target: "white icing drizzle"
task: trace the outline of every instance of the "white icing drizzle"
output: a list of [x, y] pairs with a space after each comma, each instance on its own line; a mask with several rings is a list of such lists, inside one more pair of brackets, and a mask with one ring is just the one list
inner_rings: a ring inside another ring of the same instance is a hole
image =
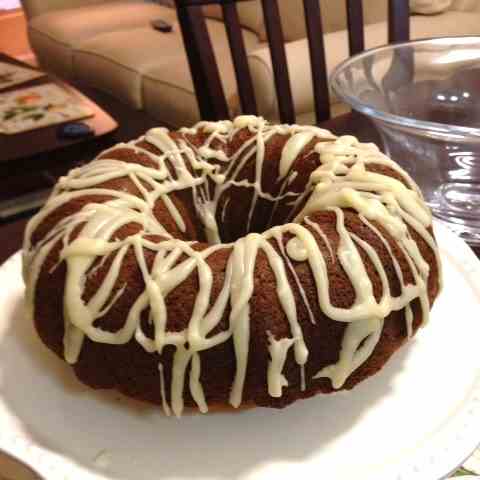
[[[373, 351], [379, 340], [383, 326], [383, 319], [373, 317], [360, 322], [352, 322], [346, 327], [342, 343], [338, 362], [329, 366], [325, 367], [312, 377], [315, 379], [325, 377], [331, 380], [333, 388], [337, 389], [341, 387], [349, 376], [353, 372], [366, 361]], [[359, 347], [362, 341], [365, 341], [363, 345]]]
[[277, 230], [273, 230], [273, 233], [283, 257], [294, 279], [297, 286], [298, 290], [307, 309], [310, 320], [312, 324], [316, 323], [313, 312], [312, 310], [305, 291], [295, 270], [289, 257], [286, 253], [285, 248], [283, 244], [283, 239], [281, 231]]
[[159, 362], [158, 367], [158, 368], [160, 376], [160, 391], [162, 403], [163, 410], [166, 416], [170, 416], [171, 415], [171, 411], [167, 401], [166, 398], [165, 378], [164, 377], [163, 365]]
[[328, 238], [319, 226], [319, 225], [313, 222], [307, 217], [304, 217], [304, 222], [316, 232], [320, 237], [326, 246], [328, 250], [330, 255], [330, 259], [333, 261], [334, 257], [335, 258], [333, 250], [330, 242]]
[[[240, 116], [233, 121], [201, 122], [189, 129], [181, 129], [175, 139], [163, 128], [151, 129], [141, 140], [157, 148], [157, 155], [133, 142], [114, 147], [90, 164], [73, 170], [59, 181], [47, 204], [28, 224], [24, 244], [24, 271], [29, 312], [34, 313], [36, 285], [46, 259], [56, 245], [61, 242], [60, 258], [51, 271], [63, 260], [66, 265], [64, 308], [64, 356], [69, 363], [75, 363], [81, 354], [85, 336], [96, 342], [121, 345], [134, 339], [148, 352], [161, 356], [166, 345], [175, 347], [168, 398], [163, 363], [158, 363], [160, 398], [165, 413], [180, 416], [183, 410], [187, 371], [189, 392], [201, 412], [209, 411], [201, 381], [202, 352], [228, 341], [233, 341], [236, 360], [236, 372], [232, 382], [230, 402], [236, 408], [242, 403], [249, 357], [251, 300], [255, 292], [255, 269], [259, 252], [265, 256], [275, 280], [277, 298], [290, 328], [290, 337], [276, 338], [267, 331], [269, 359], [266, 388], [272, 397], [280, 397], [288, 384], [283, 372], [290, 347], [299, 370], [301, 389], [318, 378], [330, 378], [333, 388], [340, 389], [350, 375], [368, 359], [380, 339], [385, 318], [393, 311], [404, 310], [408, 337], [413, 333], [413, 314], [411, 302], [419, 298], [423, 322], [427, 321], [429, 309], [427, 286], [430, 268], [410, 234], [407, 225], [419, 235], [434, 252], [439, 273], [440, 264], [434, 239], [430, 233], [431, 215], [413, 181], [392, 161], [371, 144], [362, 144], [350, 136], [336, 138], [330, 132], [313, 127], [280, 125], [272, 126], [260, 117]], [[312, 323], [316, 323], [315, 315], [292, 261], [306, 264], [312, 272], [320, 312], [332, 320], [346, 323], [338, 361], [322, 368], [308, 380], [304, 376], [309, 354], [298, 316], [292, 277]], [[251, 233], [229, 244], [222, 244], [218, 220], [223, 221], [235, 207], [228, 196], [220, 200], [233, 186], [252, 190], [247, 222], [247, 232], [251, 225], [258, 199], [268, 200], [272, 206], [270, 223], [280, 202], [286, 202], [297, 215], [293, 222], [269, 228], [261, 234]], [[130, 308], [123, 326], [114, 333], [95, 326], [95, 321], [106, 314], [123, 294], [128, 285], [118, 285], [119, 274], [126, 255], [134, 256], [144, 281], [144, 289]], [[193, 249], [194, 243], [175, 238], [153, 215], [153, 207], [161, 201], [180, 232], [186, 233], [186, 223], [170, 194], [183, 190], [191, 191], [194, 208], [209, 243]], [[167, 296], [193, 273], [198, 279], [198, 289], [187, 328], [180, 332], [168, 331]], [[393, 298], [385, 269], [376, 250], [347, 226], [344, 209], [356, 210], [360, 219], [381, 241], [389, 253], [400, 285], [400, 294]], [[355, 291], [355, 301], [348, 309], [332, 305], [327, 264], [314, 233], [321, 238], [333, 264], [337, 258]], [[275, 134], [289, 136], [278, 160], [279, 194], [273, 195], [262, 188], [266, 145]], [[37, 243], [32, 243], [32, 236], [43, 221], [60, 206], [87, 195], [100, 198], [60, 221]], [[292, 168], [300, 152], [317, 156], [319, 163], [301, 194], [289, 191], [288, 187], [298, 174]], [[221, 291], [212, 303], [213, 274], [208, 257], [221, 249], [227, 250], [228, 258]], [[326, 211], [335, 216], [339, 248], [335, 251], [328, 237], [312, 216], [318, 211]], [[406, 259], [415, 280], [406, 285], [400, 265], [389, 244], [373, 222], [382, 226], [394, 239]], [[104, 266], [106, 258], [111, 258], [110, 266], [96, 292], [88, 301], [83, 300], [87, 277]], [[124, 148], [149, 159], [155, 167], [107, 158], [117, 148]], [[361, 254], [367, 256], [378, 274], [382, 288], [381, 298], [377, 300]], [[104, 187], [105, 182], [127, 177], [139, 192], [131, 193]], [[229, 156], [229, 143], [241, 129], [248, 129], [251, 135], [236, 152]], [[370, 164], [387, 167], [400, 175], [405, 184], [389, 176], [370, 171]], [[142, 331], [141, 316], [147, 310], [155, 337], [150, 338]], [[115, 232], [128, 224], [138, 224], [139, 232], [122, 239]], [[241, 179], [241, 174], [249, 162], [255, 167], [253, 180]], [[211, 334], [230, 308], [227, 330]], [[207, 137], [200, 146], [195, 146], [189, 137], [201, 132]], [[157, 235], [160, 239], [154, 242], [147, 235]]]
[[301, 387], [300, 387], [302, 392], [306, 390], [306, 386], [305, 369], [305, 365], [300, 365], [300, 373], [301, 383]]
[[307, 131], [297, 133], [290, 137], [283, 149], [279, 165], [279, 173], [278, 180], [282, 179], [286, 176], [297, 157], [306, 146], [315, 136], [315, 132]]
[[269, 333], [269, 345], [268, 349], [270, 354], [271, 359], [269, 363], [267, 375], [268, 389], [270, 396], [278, 398], [282, 396], [282, 388], [288, 386], [288, 382], [282, 373], [288, 351], [295, 341], [290, 338], [284, 338], [280, 340], [275, 340], [273, 336]]
[[409, 303], [405, 308], [405, 315], [407, 330], [407, 335], [409, 339], [412, 336], [413, 328], [413, 312], [411, 307]]

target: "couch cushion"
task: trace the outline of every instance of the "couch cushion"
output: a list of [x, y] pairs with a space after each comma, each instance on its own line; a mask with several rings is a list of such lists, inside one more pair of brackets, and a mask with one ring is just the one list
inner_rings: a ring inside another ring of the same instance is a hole
[[[171, 61], [159, 63], [143, 75], [143, 97], [144, 107], [148, 113], [172, 127], [178, 127], [191, 125], [199, 120], [200, 116], [188, 63], [183, 48], [180, 54]], [[222, 23], [211, 20], [208, 23], [217, 61], [226, 98], [232, 114], [234, 113], [234, 107], [238, 104], [237, 87], [229, 48]], [[258, 47], [258, 36], [248, 30], [244, 30], [244, 38], [247, 51]], [[210, 23], [215, 23], [222, 27], [213, 30]]]
[[[285, 40], [289, 42], [306, 37], [305, 17], [303, 11], [303, 0], [279, 0], [279, 8]], [[257, 33], [262, 41], [267, 40], [263, 16], [263, 12], [260, 0], [252, 0], [238, 3], [239, 18], [241, 25]], [[346, 29], [346, 1], [323, 1], [319, 0], [321, 5], [323, 32], [327, 33]], [[451, 6], [452, 2], [473, 2], [477, 0], [410, 0], [410, 6], [412, 13], [431, 14], [443, 12]], [[366, 25], [378, 23], [387, 19], [388, 4], [387, 0], [363, 0], [364, 14], [364, 21]], [[222, 19], [221, 9], [217, 4], [204, 7], [204, 13], [212, 18]]]
[[[260, 36], [264, 36], [263, 13], [261, 5], [259, 0], [250, 0], [237, 3], [237, 7], [240, 25], [256, 33]], [[204, 16], [219, 20], [223, 20], [222, 8], [218, 5], [208, 5], [203, 7]]]
[[479, 0], [453, 0], [453, 2], [451, 8], [452, 10], [463, 11], [480, 11], [480, 2], [477, 1]]
[[[306, 37], [306, 32], [305, 19], [303, 9], [303, 0], [279, 0], [280, 12], [284, 34], [286, 41], [293, 41]], [[319, 0], [321, 8], [323, 32], [327, 33], [346, 29], [346, 1], [325, 1]], [[364, 23], [367, 25], [384, 21], [387, 17], [387, 10], [388, 2], [384, 0], [363, 0]], [[262, 36], [261, 39], [267, 38]]]
[[159, 17], [171, 21], [175, 19], [175, 10], [163, 6], [136, 1], [113, 1], [51, 12], [33, 18], [29, 24], [29, 35], [31, 44], [42, 66], [48, 70], [67, 77], [72, 75], [72, 48], [76, 47], [83, 41], [101, 33], [129, 29], [149, 24], [150, 20]]
[[[279, 8], [285, 40], [288, 42], [306, 37], [305, 17], [303, 11], [303, 0], [278, 0]], [[241, 25], [257, 33], [262, 41], [267, 40], [263, 16], [263, 12], [260, 0], [251, 0], [238, 3], [237, 6]], [[321, 7], [323, 29], [325, 33], [346, 29], [346, 1], [320, 1]], [[364, 8], [364, 19], [366, 24], [376, 23], [386, 19], [387, 15], [387, 2], [383, 0], [363, 0]], [[205, 14], [211, 18], [222, 19], [222, 10], [217, 4], [204, 7]], [[428, 2], [437, 1], [450, 1], [452, 0], [423, 0]]]
[[[297, 40], [306, 37], [305, 18], [303, 12], [303, 0], [280, 0], [279, 3], [283, 29], [286, 40], [289, 41]], [[324, 1], [318, 0], [321, 2], [322, 24], [324, 33], [328, 33], [338, 31], [345, 30], [347, 26], [346, 15], [346, 1]], [[363, 12], [365, 25], [377, 23], [387, 20], [388, 2], [384, 0], [363, 0]], [[432, 14], [443, 12], [451, 6], [452, 0], [410, 0], [411, 13]], [[264, 27], [260, 34], [261, 40], [266, 40]]]
[[[291, 78], [293, 98], [297, 115], [313, 111], [313, 93], [308, 52], [308, 46], [306, 38], [286, 44], [287, 59]], [[415, 16], [411, 18], [411, 32], [412, 38], [423, 38], [461, 34], [474, 34], [478, 32], [478, 23], [480, 19], [480, 15], [464, 12], [449, 11], [433, 17]], [[260, 114], [273, 121], [278, 120], [278, 112], [269, 49], [265, 47], [249, 53], [248, 58]], [[334, 67], [349, 56], [347, 32], [342, 31], [325, 34], [325, 41], [328, 75], [333, 71]], [[366, 26], [365, 31], [367, 49], [387, 43], [387, 27], [385, 23], [380, 23]], [[332, 103], [337, 100], [332, 96]]]
[[[141, 28], [124, 31], [105, 33], [84, 42], [74, 50], [73, 69], [75, 76], [84, 83], [111, 94], [135, 108], [145, 108], [142, 93], [142, 75], [147, 75], [155, 83], [164, 79], [170, 79], [175, 87], [190, 89], [190, 94], [194, 95], [181, 33], [178, 24], [174, 22], [172, 33], [161, 33], [151, 28]], [[229, 52], [223, 23], [213, 20], [207, 20], [207, 26], [223, 73], [225, 58]], [[257, 35], [245, 30], [244, 36], [247, 47], [250, 50], [258, 45]], [[181, 109], [184, 105], [176, 105]]]
[[409, 4], [410, 6], [410, 10], [412, 13], [425, 14], [429, 15], [443, 12], [450, 8], [453, 0], [410, 0]]

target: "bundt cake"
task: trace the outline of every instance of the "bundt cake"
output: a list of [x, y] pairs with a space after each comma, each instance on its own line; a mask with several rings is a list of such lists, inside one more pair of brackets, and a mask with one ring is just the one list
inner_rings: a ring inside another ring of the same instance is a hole
[[23, 252], [27, 304], [39, 335], [47, 346], [71, 365], [80, 380], [94, 388], [114, 388], [132, 397], [164, 406], [165, 413], [180, 416], [186, 406], [206, 412], [209, 406], [256, 406], [283, 407], [298, 399], [351, 387], [381, 369], [391, 355], [426, 322], [441, 282], [440, 263], [431, 225], [431, 215], [412, 179], [374, 145], [361, 143], [351, 136], [336, 137], [326, 130], [310, 126], [271, 125], [259, 117], [241, 116], [231, 121], [205, 122], [175, 131], [155, 127], [138, 140], [115, 146], [59, 180], [48, 202], [27, 226]]

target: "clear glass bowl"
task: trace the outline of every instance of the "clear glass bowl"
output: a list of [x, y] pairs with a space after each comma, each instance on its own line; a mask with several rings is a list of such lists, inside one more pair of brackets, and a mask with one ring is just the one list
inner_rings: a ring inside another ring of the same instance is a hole
[[435, 216], [445, 222], [470, 244], [480, 245], [480, 36], [462, 36], [421, 40], [385, 46], [370, 50], [349, 59], [338, 66], [332, 74], [331, 83], [335, 94], [354, 109], [370, 117], [377, 127], [383, 140], [386, 153], [404, 167], [419, 185]]

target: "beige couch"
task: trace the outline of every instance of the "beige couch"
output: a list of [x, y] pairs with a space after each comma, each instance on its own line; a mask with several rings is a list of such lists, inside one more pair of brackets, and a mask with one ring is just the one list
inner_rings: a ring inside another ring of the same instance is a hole
[[[111, 94], [136, 109], [143, 109], [163, 123], [173, 126], [188, 125], [198, 120], [199, 114], [192, 82], [174, 9], [156, 4], [133, 0], [23, 0], [29, 22], [29, 36], [32, 47], [43, 67], [65, 78], [71, 78]], [[300, 0], [280, 0], [280, 4], [295, 106], [299, 122], [312, 122], [313, 96], [309, 70], [307, 44]], [[265, 36], [260, 0], [239, 3], [239, 12], [260, 113], [271, 120], [277, 119], [277, 112], [272, 69]], [[412, 10], [430, 15], [411, 15], [412, 38], [444, 35], [480, 33], [480, 3], [476, 0], [411, 0]], [[322, 0], [322, 6], [328, 71], [348, 56], [344, 1]], [[232, 114], [238, 111], [236, 85], [224, 28], [218, 8], [209, 6], [205, 12], [208, 16], [207, 23], [221, 71], [222, 79]], [[366, 46], [371, 47], [386, 43], [386, 0], [365, 0]], [[161, 33], [150, 27], [150, 19], [161, 18], [173, 23], [173, 33]], [[342, 112], [345, 108], [332, 98], [333, 113]]]

